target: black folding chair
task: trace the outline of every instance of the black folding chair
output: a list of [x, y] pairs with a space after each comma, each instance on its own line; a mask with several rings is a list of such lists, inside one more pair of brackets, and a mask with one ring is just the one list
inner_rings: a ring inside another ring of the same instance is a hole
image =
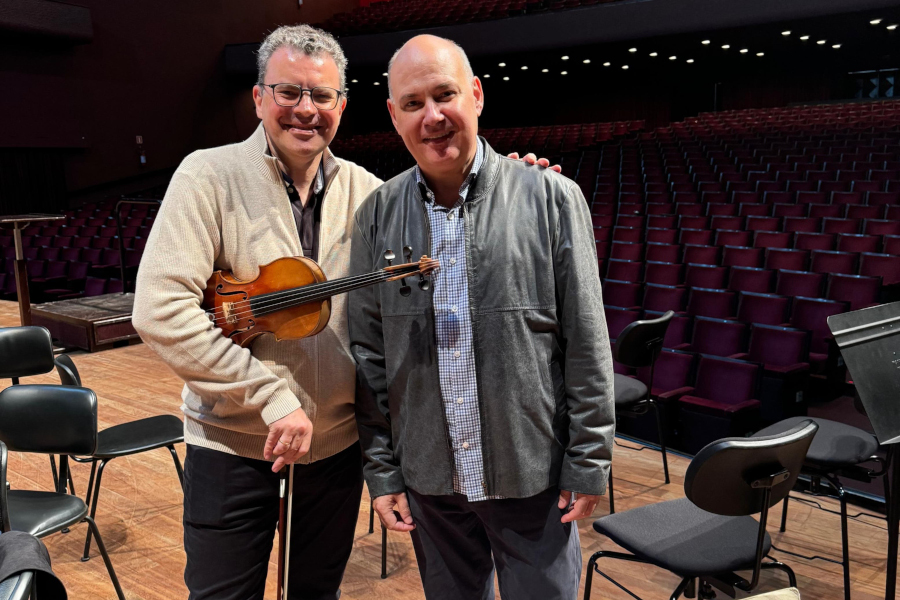
[[76, 496], [60, 492], [16, 490], [7, 491], [7, 447], [12, 451], [60, 455], [60, 480], [65, 481], [68, 469], [68, 457], [72, 455], [91, 455], [97, 446], [97, 398], [93, 391], [85, 388], [48, 385], [20, 385], [10, 387], [0, 392], [0, 512], [2, 516], [2, 531], [23, 531], [40, 538], [63, 530], [84, 520], [97, 539], [98, 546], [119, 600], [125, 598], [99, 531], [84, 502]]
[[[597, 567], [598, 559], [609, 558], [654, 565], [677, 574], [682, 580], [670, 597], [675, 600], [683, 596], [703, 600], [714, 598], [713, 586], [734, 599], [737, 589], [748, 592], [756, 588], [762, 569], [780, 569], [787, 573], [792, 587], [796, 587], [796, 577], [788, 566], [774, 560], [764, 562], [771, 548], [771, 540], [766, 530], [769, 508], [784, 499], [799, 476], [808, 449], [819, 426], [810, 421], [805, 421], [788, 431], [777, 435], [757, 438], [726, 438], [707, 445], [694, 458], [688, 468], [684, 483], [686, 498], [654, 504], [600, 518], [592, 524], [596, 530], [630, 552], [599, 551], [590, 558], [586, 577], [584, 600], [590, 599], [592, 576], [595, 571], [635, 598], [639, 598]], [[737, 570], [752, 570], [750, 581], [737, 575]], [[759, 522], [753, 518], [753, 514], [760, 514]]]
[[[651, 396], [655, 362], [663, 348], [664, 339], [670, 322], [674, 315], [674, 311], [668, 311], [659, 318], [632, 322], [624, 328], [616, 339], [613, 349], [613, 356], [616, 361], [630, 368], [650, 367], [649, 386], [639, 380], [616, 372], [614, 378], [615, 414], [628, 417], [635, 417], [646, 414], [651, 408], [655, 414], [666, 484], [670, 483], [664, 430], [660, 406]], [[613, 476], [611, 467], [609, 478], [609, 490], [610, 512], [615, 514]]]

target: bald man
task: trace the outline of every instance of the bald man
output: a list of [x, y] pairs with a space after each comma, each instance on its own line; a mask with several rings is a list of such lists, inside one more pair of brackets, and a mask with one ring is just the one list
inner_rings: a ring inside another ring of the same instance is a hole
[[420, 35], [401, 47], [389, 65], [389, 109], [394, 125], [418, 165], [384, 184], [367, 198], [355, 215], [351, 253], [352, 272], [367, 272], [384, 265], [384, 254], [410, 247], [413, 256], [427, 254], [441, 261], [432, 286], [403, 296], [394, 284], [354, 291], [349, 300], [351, 350], [358, 365], [357, 421], [365, 460], [364, 474], [380, 518], [390, 529], [411, 532], [427, 599], [432, 600], [493, 599], [495, 569], [503, 598], [575, 599], [580, 579], [581, 557], [576, 519], [590, 516], [606, 486], [614, 432], [612, 361], [603, 308], [592, 227], [587, 204], [576, 184], [550, 169], [531, 169], [498, 155], [477, 132], [485, 94], [462, 49], [442, 38]]

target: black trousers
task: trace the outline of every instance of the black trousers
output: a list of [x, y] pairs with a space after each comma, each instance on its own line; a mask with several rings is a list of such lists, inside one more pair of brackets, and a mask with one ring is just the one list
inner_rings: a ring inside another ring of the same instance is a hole
[[[279, 513], [279, 476], [271, 471], [271, 462], [244, 458], [188, 444], [185, 465], [184, 492], [184, 542], [187, 559], [185, 579], [192, 600], [263, 600], [266, 577]], [[357, 443], [334, 456], [308, 465], [295, 465], [288, 590], [291, 600], [335, 600], [352, 547], [363, 485], [361, 452]]]

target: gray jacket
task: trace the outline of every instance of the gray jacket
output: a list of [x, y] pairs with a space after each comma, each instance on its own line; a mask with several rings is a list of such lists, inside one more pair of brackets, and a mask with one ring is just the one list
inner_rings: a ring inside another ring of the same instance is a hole
[[[615, 425], [612, 360], [601, 295], [594, 238], [588, 207], [578, 186], [555, 172], [501, 157], [485, 143], [485, 159], [463, 206], [471, 315], [481, 422], [486, 494], [528, 498], [552, 486], [587, 494], [605, 493]], [[349, 300], [351, 350], [358, 364], [357, 421], [366, 462], [365, 479], [373, 497], [404, 491], [408, 487], [427, 495], [452, 495], [452, 454], [440, 390], [432, 293], [419, 290], [411, 277], [412, 295], [399, 295], [399, 281], [352, 291]], [[402, 247], [410, 244], [416, 257], [430, 253], [431, 244], [422, 191], [410, 169], [377, 188], [356, 212], [351, 251], [351, 273], [363, 273], [387, 266], [382, 255], [389, 248], [402, 258]]]

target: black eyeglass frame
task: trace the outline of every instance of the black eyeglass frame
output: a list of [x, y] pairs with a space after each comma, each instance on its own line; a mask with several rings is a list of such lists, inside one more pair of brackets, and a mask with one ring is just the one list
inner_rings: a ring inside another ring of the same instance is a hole
[[[342, 91], [326, 86], [317, 86], [313, 88], [302, 88], [302, 86], [296, 84], [286, 83], [267, 84], [259, 83], [258, 85], [263, 88], [271, 88], [271, 93], [273, 100], [278, 106], [287, 107], [297, 107], [302, 100], [305, 92], [309, 92], [310, 99], [315, 107], [320, 110], [332, 110], [336, 108], [342, 96], [344, 95]], [[289, 86], [299, 91], [300, 95], [294, 104], [281, 104], [277, 99], [275, 92], [276, 86]], [[331, 107], [326, 108], [318, 105], [313, 97], [313, 92], [317, 89], [324, 89], [332, 91], [337, 94], [334, 103]]]

